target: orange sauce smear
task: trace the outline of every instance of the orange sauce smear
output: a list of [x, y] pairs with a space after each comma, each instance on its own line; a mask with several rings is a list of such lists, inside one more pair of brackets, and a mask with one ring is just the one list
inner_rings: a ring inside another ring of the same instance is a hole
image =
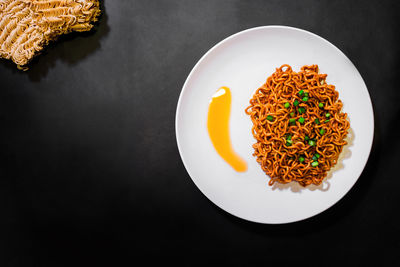
[[213, 96], [211, 100], [209, 105], [207, 125], [210, 138], [214, 147], [218, 153], [232, 168], [238, 172], [243, 172], [247, 170], [247, 164], [233, 149], [231, 143], [229, 131], [229, 123], [231, 107], [231, 93], [229, 87], [220, 87], [217, 91]]

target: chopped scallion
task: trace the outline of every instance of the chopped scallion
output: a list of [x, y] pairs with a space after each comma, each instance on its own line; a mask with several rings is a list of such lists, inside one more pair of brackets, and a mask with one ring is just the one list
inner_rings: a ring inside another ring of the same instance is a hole
[[320, 155], [317, 153], [316, 152], [312, 158], [313, 161], [317, 161], [319, 159]]

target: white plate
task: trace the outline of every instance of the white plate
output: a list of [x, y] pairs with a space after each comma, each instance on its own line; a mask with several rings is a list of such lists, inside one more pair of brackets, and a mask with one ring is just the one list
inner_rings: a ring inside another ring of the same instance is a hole
[[[292, 222], [308, 218], [325, 210], [342, 198], [356, 182], [366, 164], [372, 144], [374, 128], [374, 119], [370, 97], [364, 81], [351, 61], [337, 48], [326, 40], [310, 32], [285, 26], [265, 26], [246, 30], [233, 35], [222, 41], [207, 52], [194, 67], [184, 85], [178, 103], [176, 117], [176, 132], [178, 147], [184, 164], [191, 178], [204, 195], [222, 209], [238, 217], [254, 222], [275, 224]], [[327, 82], [335, 85], [344, 104], [343, 110], [348, 113], [351, 127], [347, 145], [341, 155], [339, 162], [320, 186], [310, 186], [304, 189], [296, 183], [268, 186], [269, 179], [254, 158], [252, 144], [256, 142], [251, 133], [252, 122], [244, 111], [255, 90], [282, 64], [290, 64], [295, 72], [303, 65], [318, 64], [321, 72], [328, 74]], [[220, 86], [230, 87], [232, 94], [232, 107], [230, 123], [230, 131], [233, 148], [248, 164], [248, 172], [240, 173], [233, 170], [215, 151], [207, 132], [207, 117], [209, 102], [212, 96]]]

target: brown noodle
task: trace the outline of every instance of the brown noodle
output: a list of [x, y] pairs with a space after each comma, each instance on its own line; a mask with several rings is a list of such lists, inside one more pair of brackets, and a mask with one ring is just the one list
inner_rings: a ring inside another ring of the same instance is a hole
[[[265, 173], [270, 176], [269, 186], [276, 182], [285, 183], [296, 181], [301, 185], [306, 186], [312, 184], [319, 185], [326, 176], [328, 171], [336, 164], [340, 153], [347, 143], [345, 140], [350, 126], [346, 113], [340, 112], [343, 105], [336, 90], [334, 85], [327, 84], [325, 80], [328, 74], [319, 74], [318, 65], [302, 66], [300, 73], [293, 72], [291, 66], [285, 64], [280, 67], [267, 79], [266, 83], [257, 90], [250, 101], [250, 106], [245, 110], [253, 122], [252, 133], [257, 142], [253, 145], [254, 155]], [[294, 105], [296, 100], [298, 106]]]

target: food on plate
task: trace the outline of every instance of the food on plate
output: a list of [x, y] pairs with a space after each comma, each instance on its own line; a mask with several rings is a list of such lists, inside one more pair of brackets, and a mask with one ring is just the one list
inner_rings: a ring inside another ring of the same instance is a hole
[[0, 0], [0, 57], [10, 59], [20, 67], [25, 65], [31, 61], [33, 57], [39, 53], [49, 42], [54, 40], [61, 35], [75, 31], [79, 32], [88, 31], [94, 27], [92, 23], [96, 21], [100, 13], [99, 0]]
[[213, 96], [210, 102], [209, 106], [207, 124], [209, 136], [211, 140], [214, 147], [219, 155], [235, 170], [239, 172], [243, 172], [247, 170], [247, 163], [234, 151], [230, 140], [229, 127], [229, 123], [231, 107], [231, 93], [229, 87], [221, 87]]
[[294, 72], [290, 66], [286, 64], [278, 68], [254, 94], [245, 112], [249, 115], [253, 124], [252, 133], [257, 142], [253, 145], [255, 156], [262, 169], [270, 178], [269, 186], [276, 182], [284, 184], [294, 181], [298, 182], [301, 186], [307, 186], [311, 184], [317, 185], [321, 184], [327, 173], [337, 162], [339, 155], [347, 143], [346, 138], [350, 125], [346, 113], [342, 112], [342, 103], [334, 85], [328, 84], [326, 80], [327, 74], [321, 74], [317, 65], [303, 66], [299, 72]]

